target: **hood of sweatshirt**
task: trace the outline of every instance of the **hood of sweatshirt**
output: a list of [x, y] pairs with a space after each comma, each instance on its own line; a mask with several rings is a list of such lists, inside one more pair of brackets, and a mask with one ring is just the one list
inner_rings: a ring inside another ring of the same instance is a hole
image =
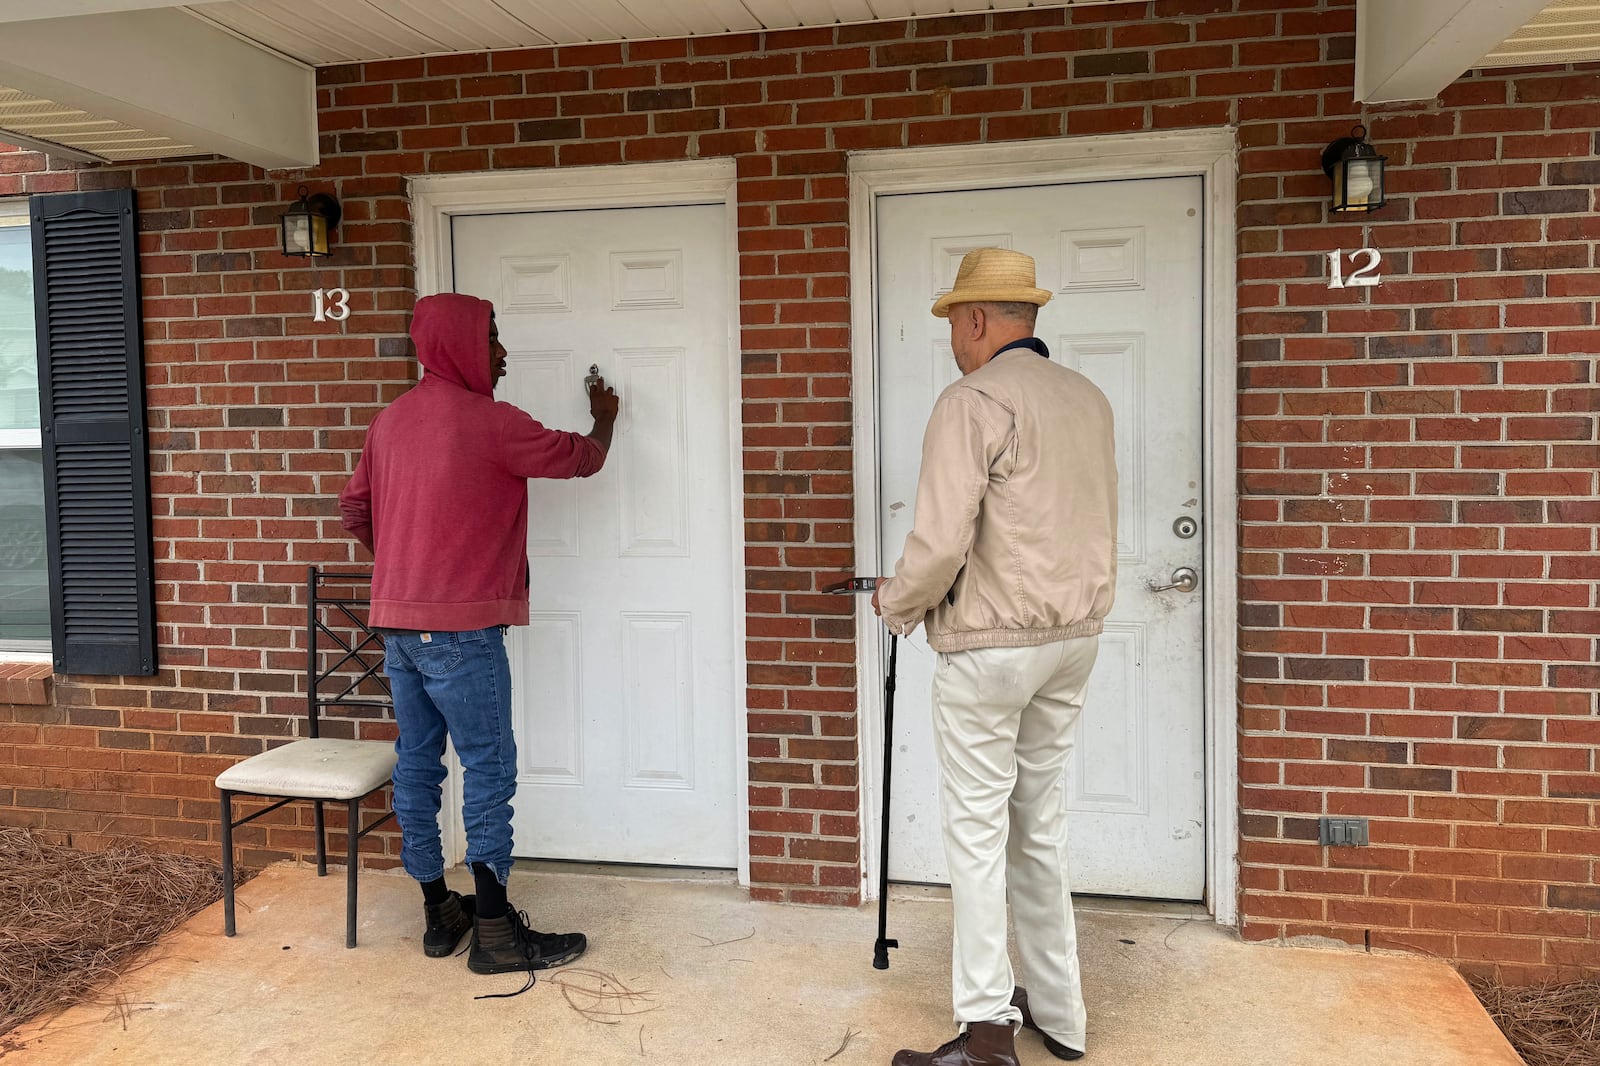
[[421, 298], [415, 305], [410, 331], [420, 363], [429, 374], [485, 396], [492, 396], [489, 345], [489, 329], [492, 306], [490, 302], [465, 294], [446, 293]]

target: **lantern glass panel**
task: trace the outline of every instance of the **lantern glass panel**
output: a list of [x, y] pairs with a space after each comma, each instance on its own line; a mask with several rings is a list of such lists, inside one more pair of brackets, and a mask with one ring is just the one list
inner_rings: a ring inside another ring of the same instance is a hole
[[1381, 205], [1383, 201], [1382, 188], [1382, 162], [1375, 158], [1355, 158], [1346, 163], [1345, 199], [1351, 209], [1365, 208], [1369, 209]]
[[328, 225], [326, 217], [320, 214], [310, 216], [311, 229], [309, 254], [315, 256], [329, 256], [329, 236]]
[[307, 257], [313, 253], [312, 237], [313, 217], [309, 212], [290, 212], [282, 217], [283, 250], [285, 255]]

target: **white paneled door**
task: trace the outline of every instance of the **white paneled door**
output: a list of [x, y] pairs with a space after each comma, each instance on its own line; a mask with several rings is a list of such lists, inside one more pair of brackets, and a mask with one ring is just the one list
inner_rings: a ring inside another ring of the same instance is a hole
[[[882, 197], [878, 200], [880, 528], [885, 569], [893, 565], [912, 526], [922, 431], [935, 399], [959, 375], [948, 344], [948, 324], [928, 313], [934, 297], [950, 288], [962, 255], [979, 246], [1008, 247], [1035, 257], [1039, 284], [1056, 295], [1041, 311], [1038, 332], [1059, 362], [1083, 372], [1106, 393], [1115, 411], [1120, 478], [1119, 583], [1067, 773], [1071, 865], [1075, 892], [1198, 901], [1205, 889], [1203, 745], [1203, 600], [1199, 589], [1154, 591], [1186, 567], [1203, 583], [1202, 444], [1202, 180], [1167, 178]], [[920, 629], [899, 651], [890, 873], [897, 881], [948, 881], [939, 820], [929, 704], [933, 656]]]
[[730, 286], [725, 207], [718, 205], [466, 216], [453, 220], [455, 288], [493, 301], [510, 368], [496, 393], [550, 427], [586, 432], [590, 425], [584, 379], [593, 363], [621, 396], [621, 413], [607, 466], [591, 480], [529, 482], [530, 626], [514, 628], [508, 640], [520, 765], [514, 824], [517, 856], [732, 868], [738, 859], [733, 617], [735, 609], [729, 353]]

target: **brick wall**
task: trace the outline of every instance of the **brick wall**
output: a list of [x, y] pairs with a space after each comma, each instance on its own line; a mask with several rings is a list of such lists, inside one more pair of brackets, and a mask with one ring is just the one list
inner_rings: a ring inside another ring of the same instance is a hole
[[[152, 678], [56, 677], [52, 698], [0, 705], [0, 824], [40, 828], [59, 841], [93, 848], [123, 836], [155, 841], [168, 849], [217, 857], [215, 774], [300, 727], [304, 717], [306, 567], [354, 559], [353, 544], [340, 528], [336, 503], [372, 415], [414, 380], [404, 333], [413, 296], [409, 225], [402, 181], [341, 183], [344, 244], [318, 271], [276, 253], [277, 215], [294, 196], [295, 181], [277, 182], [240, 163], [216, 160], [80, 170], [64, 168], [36, 153], [0, 150], [0, 196], [134, 186], [138, 194], [160, 675]], [[236, 833], [242, 863], [255, 866], [314, 849], [310, 813], [298, 805], [267, 816]], [[309, 290], [334, 284], [350, 287], [352, 313], [343, 330], [310, 323]], [[324, 722], [323, 735], [392, 739], [392, 723], [335, 714]], [[362, 842], [377, 864], [398, 864], [398, 837], [378, 833]], [[342, 814], [330, 807], [329, 826], [343, 826]]]
[[[413, 285], [405, 175], [731, 155], [738, 158], [748, 601], [752, 875], [759, 898], [852, 903], [859, 883], [853, 606], [816, 593], [852, 559], [846, 157], [850, 150], [1234, 124], [1239, 140], [1243, 932], [1253, 938], [1312, 934], [1502, 963], [1519, 977], [1596, 965], [1596, 742], [1595, 449], [1596, 145], [1600, 75], [1590, 68], [1472, 74], [1433, 105], [1362, 108], [1351, 102], [1354, 9], [1349, 0], [1159, 0], [1155, 2], [738, 36], [391, 61], [321, 71], [324, 165], [304, 179], [210, 161], [114, 170], [142, 193], [165, 674], [149, 686], [61, 678], [51, 725], [25, 709], [0, 709], [0, 768], [29, 780], [0, 818], [55, 828], [108, 827], [206, 850], [210, 773], [286, 729], [295, 710], [293, 571], [308, 560], [352, 558], [329, 509], [368, 418], [410, 375], [399, 336]], [[1359, 120], [1390, 159], [1392, 205], [1369, 220], [1327, 221], [1320, 149]], [[317, 278], [274, 254], [272, 222], [299, 180], [337, 189], [348, 210], [337, 257]], [[1368, 245], [1384, 250], [1383, 287], [1329, 292], [1323, 253]], [[1324, 812], [1370, 815], [1373, 847], [1329, 852], [1307, 838]], [[72, 182], [33, 155], [0, 156], [0, 195]], [[342, 327], [307, 321], [307, 289], [336, 283], [365, 301]], [[250, 859], [304, 849], [303, 828], [267, 826]]]
[[[1330, 127], [1305, 121], [1296, 95], [1241, 101], [1240, 319], [1242, 861], [1246, 936], [1313, 934], [1429, 952], [1519, 979], [1600, 967], [1600, 898], [1594, 858], [1600, 847], [1596, 647], [1597, 500], [1596, 389], [1597, 204], [1600, 74], [1591, 69], [1483, 73], [1450, 86], [1436, 108], [1391, 108], [1363, 115], [1388, 156], [1397, 202], [1367, 221], [1329, 223], [1317, 203], [1298, 201], [1324, 183], [1299, 164]], [[1364, 246], [1383, 251], [1385, 280], [1379, 289], [1328, 291], [1324, 251]], [[1317, 846], [1317, 817], [1327, 813], [1371, 818], [1371, 848], [1328, 850]], [[1302, 86], [1322, 84], [1312, 69], [1292, 72]]]

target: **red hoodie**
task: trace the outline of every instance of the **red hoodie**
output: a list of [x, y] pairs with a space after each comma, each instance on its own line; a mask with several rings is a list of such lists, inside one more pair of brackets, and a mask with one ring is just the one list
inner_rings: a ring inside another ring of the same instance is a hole
[[471, 296], [445, 293], [417, 301], [410, 333], [425, 374], [419, 384], [390, 404], [370, 425], [358, 466], [339, 499], [344, 527], [374, 553], [371, 624], [392, 629], [462, 631], [529, 622], [526, 551], [528, 500], [526, 479], [588, 477], [602, 468], [606, 452], [588, 436], [547, 429], [513, 404], [493, 401], [488, 337], [492, 304]]

